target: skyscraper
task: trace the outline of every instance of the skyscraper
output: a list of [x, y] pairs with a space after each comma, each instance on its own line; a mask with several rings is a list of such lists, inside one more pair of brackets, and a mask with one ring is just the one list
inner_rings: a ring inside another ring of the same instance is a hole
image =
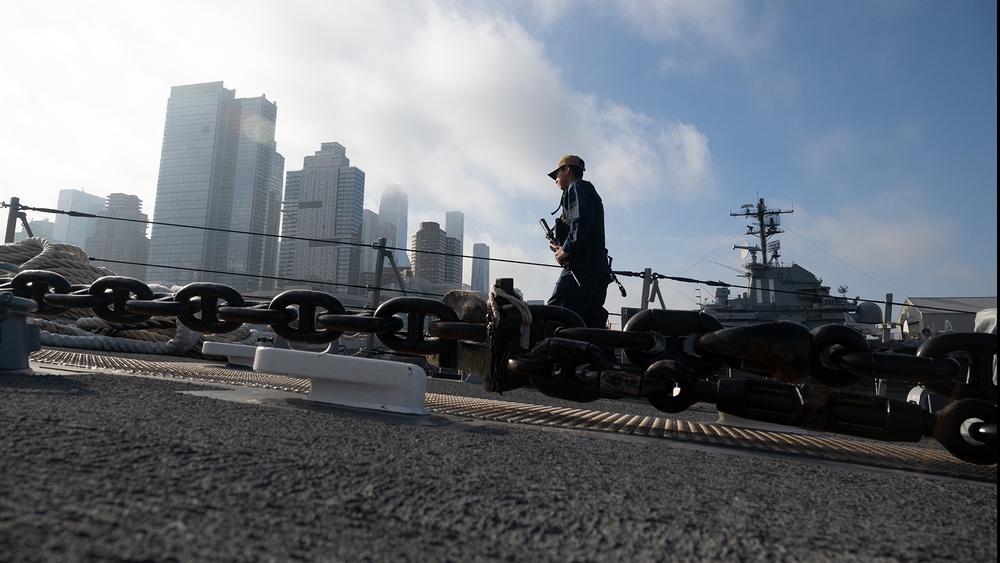
[[408, 197], [400, 184], [390, 184], [382, 194], [378, 211], [380, 227], [382, 231], [381, 235], [387, 239], [387, 246], [402, 249], [395, 252], [394, 257], [396, 264], [399, 268], [407, 268], [410, 264], [406, 250], [409, 241], [407, 232]]
[[473, 246], [473, 254], [474, 258], [472, 263], [471, 280], [471, 287], [473, 291], [487, 293], [491, 287], [490, 278], [490, 270], [489, 265], [490, 249], [488, 245], [484, 243], [475, 243]]
[[[149, 280], [183, 285], [195, 281], [220, 281], [241, 290], [266, 289], [272, 282], [254, 276], [274, 276], [276, 269], [276, 241], [249, 233], [277, 234], [280, 214], [280, 197], [284, 162], [274, 140], [277, 107], [264, 97], [235, 99], [235, 91], [224, 88], [222, 81], [173, 87], [168, 101], [154, 212], [156, 222], [242, 231], [238, 234], [165, 225], [153, 225], [149, 262], [158, 266], [149, 269]], [[204, 271], [231, 272], [250, 276], [209, 273]]]
[[[379, 216], [376, 212], [366, 209], [363, 210], [362, 236], [361, 240], [364, 244], [369, 245], [376, 242], [381, 236]], [[374, 248], [370, 246], [367, 248], [362, 249], [362, 259], [361, 270], [362, 274], [375, 272], [378, 255], [378, 251]]]
[[[87, 244], [89, 238], [94, 235], [95, 219], [87, 217], [77, 217], [60, 214], [55, 217], [52, 237], [54, 241], [77, 246], [88, 252]], [[59, 191], [57, 207], [61, 210], [76, 211], [93, 214], [101, 214], [105, 207], [105, 198], [76, 189], [64, 189]]]
[[[282, 243], [282, 265], [288, 265], [291, 277], [301, 280], [308, 280], [319, 289], [360, 295], [364, 290], [358, 287], [361, 277], [361, 254], [365, 173], [358, 168], [351, 166], [344, 146], [336, 142], [326, 142], [313, 155], [305, 157], [302, 171], [289, 171], [286, 179], [285, 216], [294, 229], [283, 229], [283, 235], [311, 240], [294, 240]], [[341, 286], [331, 288], [330, 284]]]
[[446, 268], [445, 283], [453, 284], [457, 287], [461, 287], [463, 278], [463, 258], [462, 258], [464, 247], [464, 214], [459, 211], [446, 211], [445, 232], [448, 240], [447, 247], [447, 251], [448, 255]]
[[293, 260], [296, 241], [288, 237], [295, 237], [298, 230], [297, 224], [299, 195], [301, 175], [301, 171], [289, 171], [286, 176], [284, 194], [281, 203], [281, 238], [279, 244], [278, 269], [278, 287], [284, 287], [293, 279], [294, 269], [294, 264]]
[[421, 222], [419, 230], [412, 236], [412, 268], [414, 277], [424, 280], [432, 284], [444, 284], [447, 268], [447, 248], [446, 233], [440, 227], [438, 222]]
[[447, 211], [445, 214], [445, 230], [448, 237], [454, 238], [460, 241], [464, 241], [464, 213], [460, 211]]
[[[114, 260], [122, 262], [101, 264], [119, 275], [145, 280], [147, 268], [144, 264], [148, 261], [149, 240], [146, 236], [147, 224], [147, 215], [141, 212], [142, 202], [138, 196], [121, 193], [113, 193], [108, 196], [102, 215], [113, 218], [99, 218], [95, 220], [94, 235], [88, 239], [88, 254], [93, 258]], [[123, 221], [119, 219], [127, 219], [135, 221]]]

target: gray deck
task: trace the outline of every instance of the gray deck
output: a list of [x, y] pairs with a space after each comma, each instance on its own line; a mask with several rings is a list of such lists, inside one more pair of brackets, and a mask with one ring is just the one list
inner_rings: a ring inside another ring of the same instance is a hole
[[[43, 374], [0, 377], [0, 561], [64, 560], [256, 560], [393, 561], [920, 560], [996, 561], [996, 469], [960, 464], [948, 471], [931, 468], [943, 451], [933, 443], [883, 445], [840, 437], [746, 431], [746, 437], [699, 439], [703, 428], [713, 429], [717, 414], [703, 405], [669, 418], [674, 433], [652, 431], [665, 415], [638, 401], [600, 401], [584, 405], [553, 400], [526, 389], [499, 396], [462, 382], [430, 381], [427, 416], [389, 415], [310, 404], [294, 383], [284, 390], [125, 375], [101, 369], [35, 364]], [[545, 418], [538, 405], [558, 407], [564, 415], [593, 422], [575, 425]], [[819, 442], [806, 449], [760, 446], [771, 441]], [[202, 369], [201, 364], [178, 365], [176, 376]], [[845, 448], [863, 453], [845, 458], [834, 453]], [[635, 415], [628, 417], [591, 416], [609, 412]], [[866, 457], [896, 461], [864, 464]], [[630, 423], [646, 430], [622, 431]], [[488, 417], [479, 411], [507, 413]]]

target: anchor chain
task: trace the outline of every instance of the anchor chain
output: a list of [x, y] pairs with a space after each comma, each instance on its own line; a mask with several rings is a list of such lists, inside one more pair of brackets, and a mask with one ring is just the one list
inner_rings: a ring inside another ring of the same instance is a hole
[[[464, 296], [443, 301], [412, 297], [391, 298], [376, 309], [350, 313], [334, 295], [312, 290], [289, 290], [266, 302], [248, 301], [235, 288], [215, 283], [191, 283], [172, 294], [158, 294], [140, 280], [119, 276], [105, 276], [86, 286], [74, 286], [53, 271], [25, 270], [0, 287], [0, 291], [35, 301], [39, 315], [55, 315], [70, 309], [89, 309], [109, 324], [122, 327], [139, 325], [154, 317], [174, 317], [189, 329], [208, 334], [231, 332], [246, 323], [266, 325], [291, 343], [330, 344], [346, 333], [370, 333], [394, 353], [434, 357], [440, 367], [460, 368], [457, 344], [477, 346], [488, 359], [479, 364], [486, 390], [500, 393], [529, 384], [546, 394], [582, 403], [604, 398], [643, 398], [660, 411], [678, 413], [699, 402], [714, 403], [720, 412], [774, 423], [884, 440], [914, 441], [931, 436], [958, 458], [975, 463], [996, 464], [996, 368], [997, 334], [960, 333], [939, 335], [926, 340], [914, 353], [872, 350], [863, 335], [844, 325], [826, 325], [810, 331], [798, 323], [774, 322], [725, 329], [716, 318], [694, 311], [644, 310], [632, 317], [622, 331], [588, 329], [574, 312], [546, 305], [528, 305], [513, 297], [513, 286], [496, 287], [481, 315], [482, 306], [461, 307]], [[943, 409], [932, 414], [917, 404], [838, 390], [855, 384], [865, 378], [920, 384], [950, 401]], [[720, 378], [717, 374], [728, 365], [762, 378]], [[612, 350], [621, 350], [621, 363]]]

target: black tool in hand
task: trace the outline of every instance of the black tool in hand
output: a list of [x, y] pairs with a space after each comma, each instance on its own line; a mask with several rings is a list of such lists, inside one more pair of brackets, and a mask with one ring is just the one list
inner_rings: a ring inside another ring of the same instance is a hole
[[[552, 246], [556, 247], [560, 246], [553, 232], [549, 227], [546, 220], [543, 218], [539, 221], [547, 239]], [[576, 275], [568, 265], [563, 264], [563, 267], [567, 269], [572, 276], [578, 287], [581, 285]], [[552, 252], [556, 252], [554, 248]]]
[[[617, 276], [613, 270], [612, 270], [611, 274], [613, 283], [614, 282], [617, 284], [622, 297], [627, 297], [627, 293], [622, 283], [618, 280]], [[610, 255], [608, 258], [609, 265], [609, 269], [611, 269], [612, 261], [613, 263], [613, 259]]]

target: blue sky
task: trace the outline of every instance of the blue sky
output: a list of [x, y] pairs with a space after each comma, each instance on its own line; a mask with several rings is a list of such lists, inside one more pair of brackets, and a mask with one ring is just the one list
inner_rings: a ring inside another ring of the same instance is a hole
[[[324, 142], [337, 141], [366, 176], [366, 206], [374, 210], [385, 186], [398, 181], [410, 195], [410, 233], [423, 221], [442, 222], [447, 210], [465, 211], [466, 255], [476, 241], [488, 243], [494, 258], [552, 263], [536, 222], [557, 206], [558, 190], [545, 175], [563, 153], [580, 154], [607, 207], [609, 247], [616, 269], [724, 281], [736, 285], [745, 224], [728, 213], [763, 196], [769, 206], [795, 211], [784, 218], [783, 261], [802, 264], [832, 286], [865, 299], [997, 295], [996, 2], [983, 0], [935, 1], [603, 1], [223, 2], [0, 2], [0, 104], [10, 111], [0, 145], [0, 198], [20, 197], [25, 205], [53, 207], [59, 189], [80, 187], [102, 196], [112, 192], [136, 193], [152, 213], [166, 100], [173, 85], [221, 80], [240, 97], [265, 96], [278, 104], [277, 143], [291, 171]], [[512, 277], [529, 299], [546, 299], [558, 272], [555, 268], [494, 263], [490, 277]], [[668, 307], [690, 309], [712, 289], [674, 281], [661, 287]], [[627, 299], [610, 292], [609, 309], [638, 305], [640, 281], [626, 278]]]

